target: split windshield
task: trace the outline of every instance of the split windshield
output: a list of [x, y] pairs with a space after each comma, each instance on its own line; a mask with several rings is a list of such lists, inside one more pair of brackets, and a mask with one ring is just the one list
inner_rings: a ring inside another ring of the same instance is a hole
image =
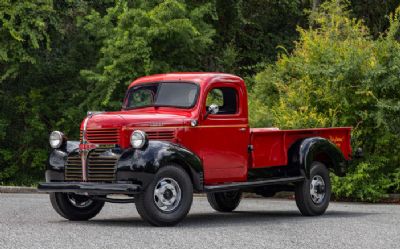
[[125, 100], [125, 109], [132, 109], [144, 107], [155, 106], [161, 107], [162, 106], [169, 107], [186, 108], [190, 108], [194, 106], [196, 102], [199, 89], [197, 85], [193, 83], [183, 83], [164, 82], [160, 83], [156, 83], [146, 84], [138, 86], [133, 87], [129, 90]]

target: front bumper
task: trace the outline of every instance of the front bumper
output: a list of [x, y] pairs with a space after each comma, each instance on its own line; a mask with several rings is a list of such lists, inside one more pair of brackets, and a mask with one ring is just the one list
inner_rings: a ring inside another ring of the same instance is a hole
[[119, 194], [128, 194], [132, 195], [139, 194], [142, 189], [141, 185], [137, 184], [115, 183], [99, 183], [77, 182], [48, 182], [44, 183], [40, 183], [38, 186], [38, 191], [41, 192], [51, 193], [52, 192], [59, 192], [81, 194], [96, 195]]

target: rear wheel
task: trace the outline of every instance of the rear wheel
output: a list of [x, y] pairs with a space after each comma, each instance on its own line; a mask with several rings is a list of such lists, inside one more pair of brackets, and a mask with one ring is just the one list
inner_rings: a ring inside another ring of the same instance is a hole
[[312, 162], [310, 173], [310, 177], [297, 185], [296, 187], [295, 194], [296, 203], [301, 213], [306, 216], [313, 216], [320, 215], [324, 213], [328, 207], [331, 195], [331, 184], [329, 175], [329, 171], [325, 165], [320, 162]]
[[138, 197], [136, 201], [136, 207], [138, 212], [143, 219], [155, 226], [171, 226], [178, 223], [185, 218], [191, 207], [193, 196], [193, 188], [191, 180], [185, 170], [176, 165], [171, 165], [161, 168], [157, 173], [153, 181]]
[[226, 191], [228, 192], [207, 193], [207, 197], [208, 201], [213, 209], [220, 212], [230, 212], [236, 209], [241, 201], [242, 193], [241, 191]]
[[77, 221], [84, 220], [88, 220], [96, 216], [100, 212], [104, 205], [104, 201], [93, 200], [86, 196], [69, 193], [50, 193], [50, 200], [53, 207], [58, 214], [67, 219]]

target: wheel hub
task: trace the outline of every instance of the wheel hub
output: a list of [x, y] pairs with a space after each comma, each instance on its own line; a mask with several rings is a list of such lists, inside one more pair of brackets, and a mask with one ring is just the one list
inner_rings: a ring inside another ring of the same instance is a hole
[[175, 210], [178, 206], [180, 203], [182, 193], [179, 185], [174, 179], [170, 178], [162, 178], [156, 185], [154, 191], [154, 201], [157, 207], [162, 211], [167, 212], [171, 212]]
[[85, 208], [89, 206], [93, 203], [93, 200], [85, 196], [73, 194], [67, 194], [68, 201], [74, 206], [78, 208]]
[[324, 200], [326, 192], [325, 183], [322, 177], [318, 175], [315, 175], [312, 179], [310, 183], [310, 194], [312, 201], [316, 204], [321, 204]]
[[173, 196], [173, 192], [169, 189], [166, 189], [163, 195], [166, 200], [170, 200]]

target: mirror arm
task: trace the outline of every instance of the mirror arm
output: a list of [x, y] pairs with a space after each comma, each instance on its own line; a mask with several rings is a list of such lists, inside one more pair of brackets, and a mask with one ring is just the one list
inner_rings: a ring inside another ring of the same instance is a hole
[[207, 111], [203, 118], [203, 120], [206, 120], [210, 113], [210, 111]]

